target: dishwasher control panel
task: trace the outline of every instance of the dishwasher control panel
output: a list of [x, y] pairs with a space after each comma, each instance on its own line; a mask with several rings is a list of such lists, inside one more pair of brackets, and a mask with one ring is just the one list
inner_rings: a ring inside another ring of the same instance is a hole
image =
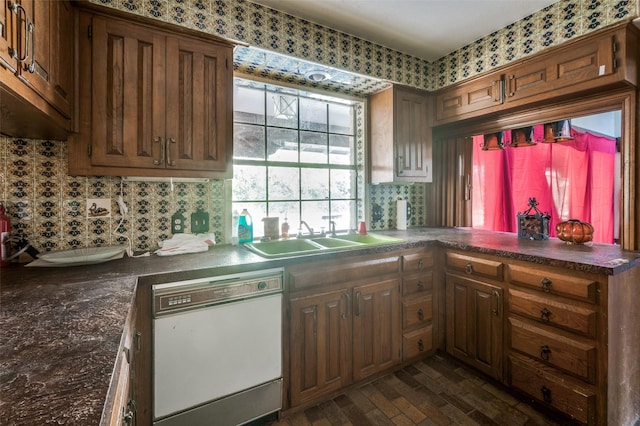
[[163, 284], [157, 284], [153, 286], [153, 313], [155, 317], [175, 312], [192, 309], [204, 306], [263, 296], [270, 294], [282, 292], [283, 288], [283, 277], [282, 270], [273, 270], [269, 271], [263, 271], [259, 274], [241, 274], [230, 276], [215, 277]]

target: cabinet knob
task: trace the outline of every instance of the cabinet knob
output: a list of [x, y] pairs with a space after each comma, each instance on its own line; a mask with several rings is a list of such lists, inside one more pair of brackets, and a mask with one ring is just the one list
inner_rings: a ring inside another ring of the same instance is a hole
[[424, 313], [422, 308], [420, 308], [417, 312], [418, 319], [421, 321], [424, 319]]
[[424, 261], [425, 260], [421, 259], [419, 260], [418, 261], [418, 269], [421, 270], [424, 268]]
[[551, 288], [552, 281], [546, 277], [544, 277], [541, 281], [542, 290], [545, 292], [550, 292]]
[[541, 315], [541, 320], [548, 323], [550, 320], [551, 311], [550, 311], [545, 307], [540, 311]]
[[424, 285], [421, 279], [417, 282], [417, 286], [418, 290], [422, 291], [424, 287]]
[[424, 351], [424, 343], [422, 339], [421, 338], [418, 342], [418, 348], [420, 352]]
[[549, 346], [548, 345], [545, 345], [541, 346], [540, 356], [543, 360], [548, 361], [549, 361], [551, 352], [552, 352]]
[[468, 274], [472, 274], [473, 272], [473, 265], [470, 261], [466, 266], [466, 273]]
[[544, 402], [550, 404], [552, 403], [551, 390], [547, 388], [547, 387], [543, 385], [541, 388], [541, 391]]

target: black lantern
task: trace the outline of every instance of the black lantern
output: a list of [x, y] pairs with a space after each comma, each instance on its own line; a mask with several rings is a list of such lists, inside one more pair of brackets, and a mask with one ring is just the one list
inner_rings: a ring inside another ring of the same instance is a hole
[[539, 203], [537, 202], [536, 198], [529, 198], [528, 205], [529, 205], [529, 209], [523, 212], [519, 212], [517, 215], [518, 225], [518, 239], [541, 240], [545, 240], [549, 238], [550, 217], [549, 213], [542, 213], [537, 207]]

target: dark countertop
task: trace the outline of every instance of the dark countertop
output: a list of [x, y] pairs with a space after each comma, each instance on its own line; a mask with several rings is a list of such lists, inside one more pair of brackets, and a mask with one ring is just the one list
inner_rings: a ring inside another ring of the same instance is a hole
[[[291, 259], [267, 260], [241, 247], [222, 245], [211, 248], [208, 252], [164, 257], [125, 258], [96, 265], [57, 268], [13, 266], [0, 269], [0, 416], [3, 424], [27, 425], [38, 424], [72, 424], [91, 425], [100, 424], [117, 355], [121, 349], [123, 332], [134, 298], [136, 286], [281, 266], [306, 260], [337, 257], [343, 254], [309, 255]], [[619, 247], [598, 244], [568, 245], [556, 239], [541, 241], [518, 240], [517, 235], [459, 228], [413, 228], [406, 231], [386, 231], [377, 233], [404, 238], [405, 244], [349, 251], [351, 255], [380, 252], [427, 245], [436, 245], [544, 264], [611, 275], [640, 265], [640, 252], [622, 251]]]

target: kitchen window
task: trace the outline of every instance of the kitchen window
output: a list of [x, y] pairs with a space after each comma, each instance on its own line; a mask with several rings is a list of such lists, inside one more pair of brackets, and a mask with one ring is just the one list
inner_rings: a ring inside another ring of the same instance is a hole
[[232, 196], [232, 209], [239, 211], [246, 208], [252, 216], [254, 224], [254, 238], [263, 235], [261, 221], [264, 217], [279, 217], [281, 224], [286, 218], [290, 226], [290, 234], [295, 235], [302, 219], [316, 232], [329, 231], [329, 221], [334, 221], [338, 230], [354, 229], [357, 221], [359, 200], [359, 173], [358, 158], [364, 158], [357, 151], [357, 116], [363, 112], [362, 103], [243, 79], [234, 79], [234, 174]]

